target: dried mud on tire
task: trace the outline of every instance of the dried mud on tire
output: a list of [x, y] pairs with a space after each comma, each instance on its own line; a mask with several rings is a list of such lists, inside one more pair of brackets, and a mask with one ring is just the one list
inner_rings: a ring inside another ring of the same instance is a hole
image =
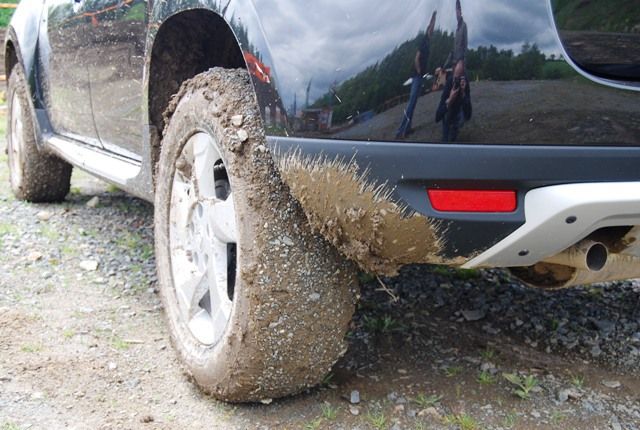
[[[232, 401], [259, 401], [295, 393], [317, 384], [346, 349], [343, 339], [354, 311], [357, 289], [354, 266], [343, 258], [323, 239], [312, 233], [300, 208], [280, 179], [264, 139], [263, 129], [247, 74], [241, 70], [212, 69], [187, 82], [173, 100], [165, 116], [168, 125], [164, 134], [155, 205], [156, 247], [160, 288], [175, 345], [189, 372], [204, 390], [223, 400]], [[205, 131], [220, 143], [234, 196], [238, 229], [238, 268], [231, 316], [222, 339], [211, 348], [198, 344], [178, 316], [172, 278], [168, 241], [169, 204], [175, 163], [182, 146], [195, 131]]]

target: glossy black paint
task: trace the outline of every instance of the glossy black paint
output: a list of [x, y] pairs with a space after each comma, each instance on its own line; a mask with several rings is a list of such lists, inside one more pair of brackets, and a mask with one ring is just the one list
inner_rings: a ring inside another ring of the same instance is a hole
[[[620, 76], [593, 76], [568, 55], [558, 36], [549, 1], [493, 0], [484, 2], [462, 1], [462, 13], [469, 36], [465, 75], [470, 84], [473, 115], [461, 130], [457, 144], [440, 144], [443, 129], [434, 116], [442, 97], [442, 89], [428, 79], [416, 105], [413, 135], [396, 138], [410, 89], [404, 83], [412, 74], [414, 56], [433, 11], [438, 13], [428, 61], [429, 72], [443, 65], [452, 47], [457, 25], [454, 0], [314, 2], [253, 0], [24, 0], [15, 14], [8, 40], [18, 47], [20, 60], [30, 77], [42, 132], [62, 135], [140, 165], [140, 176], [126, 185], [126, 189], [150, 201], [153, 197], [152, 174], [162, 127], [159, 112], [152, 112], [153, 56], [157, 39], [167, 22], [184, 13], [216, 14], [234, 34], [252, 78], [267, 133], [272, 143], [285, 136], [293, 139], [288, 143], [308, 153], [324, 152], [349, 158], [357, 154], [376, 179], [396, 187], [396, 198], [429, 216], [449, 221], [449, 256], [469, 255], [496, 242], [524, 222], [521, 211], [508, 217], [435, 214], [421, 196], [424, 186], [480, 187], [511, 186], [523, 193], [534, 187], [576, 181], [633, 179], [640, 156], [639, 84]], [[214, 40], [199, 41], [222, 50], [235, 49]], [[626, 146], [623, 154], [612, 146]]]

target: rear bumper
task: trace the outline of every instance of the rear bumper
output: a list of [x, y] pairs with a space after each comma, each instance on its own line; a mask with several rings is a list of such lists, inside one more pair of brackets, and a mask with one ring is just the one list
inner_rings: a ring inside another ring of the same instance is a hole
[[[367, 171], [368, 180], [380, 184], [386, 183], [395, 201], [439, 222], [444, 233], [442, 255], [446, 259], [477, 257], [502, 241], [524, 225], [528, 217], [525, 208], [525, 197], [530, 190], [564, 184], [634, 182], [640, 178], [640, 148], [629, 147], [468, 145], [452, 144], [421, 144], [268, 137], [269, 144], [277, 155], [298, 151], [303, 156], [316, 157], [320, 154], [330, 160], [354, 161], [361, 172]], [[427, 197], [426, 188], [495, 189], [517, 190], [519, 206], [515, 212], [506, 214], [466, 213], [447, 213], [434, 210]]]

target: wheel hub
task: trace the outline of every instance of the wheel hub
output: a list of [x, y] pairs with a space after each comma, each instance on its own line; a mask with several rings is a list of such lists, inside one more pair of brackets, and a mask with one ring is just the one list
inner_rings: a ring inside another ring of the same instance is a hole
[[212, 345], [218, 342], [223, 334], [231, 312], [235, 279], [236, 221], [233, 195], [219, 147], [210, 134], [197, 133], [187, 141], [178, 158], [172, 188], [169, 233], [173, 281], [181, 317], [197, 340], [206, 345]]

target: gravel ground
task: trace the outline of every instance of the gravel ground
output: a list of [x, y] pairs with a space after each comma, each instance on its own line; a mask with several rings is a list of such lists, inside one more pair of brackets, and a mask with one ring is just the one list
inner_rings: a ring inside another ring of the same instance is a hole
[[304, 394], [265, 405], [227, 405], [203, 395], [184, 377], [170, 344], [156, 290], [153, 251], [152, 206], [82, 174], [74, 173], [72, 192], [62, 205], [32, 205], [13, 200], [9, 190], [5, 151], [0, 156], [0, 382], [0, 429], [201, 429], [508, 429], [551, 428], [584, 429], [640, 429], [640, 310], [638, 306], [640, 283], [629, 281], [550, 293], [524, 288], [503, 271], [463, 271], [431, 266], [406, 267], [397, 278], [381, 279], [362, 274], [362, 297], [348, 337], [351, 348], [322, 386]]

